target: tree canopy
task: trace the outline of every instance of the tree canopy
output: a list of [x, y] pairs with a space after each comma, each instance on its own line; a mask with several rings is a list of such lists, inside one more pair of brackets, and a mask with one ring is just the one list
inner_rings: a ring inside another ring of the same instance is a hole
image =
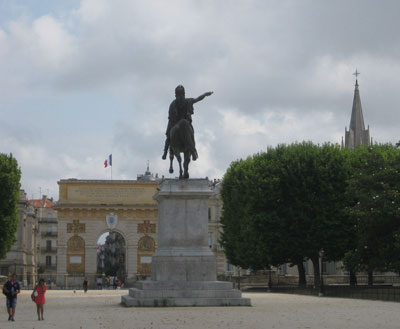
[[314, 265], [316, 285], [319, 278], [319, 250], [325, 250], [325, 260], [340, 260], [348, 248], [348, 238], [353, 226], [344, 212], [346, 201], [345, 195], [348, 173], [345, 158], [346, 151], [337, 146], [326, 144], [320, 146], [305, 142], [288, 145], [280, 145], [275, 148], [270, 148], [264, 153], [257, 154], [247, 159], [233, 162], [224, 177], [221, 194], [224, 205], [221, 221], [224, 229], [221, 242], [225, 249], [228, 258], [233, 264], [244, 267], [254, 260], [258, 268], [289, 262], [298, 266], [301, 284], [305, 283], [303, 264], [304, 259], [311, 259]]
[[233, 162], [224, 177], [221, 194], [224, 205], [221, 220], [224, 231], [221, 241], [228, 259], [232, 264], [247, 268], [259, 269], [286, 263], [297, 265], [301, 284], [305, 284], [303, 261], [309, 259], [313, 262], [315, 284], [319, 284], [319, 251], [324, 250], [324, 261], [343, 260], [346, 268], [351, 273], [366, 271], [369, 276], [369, 284], [372, 284], [372, 272], [377, 271], [400, 271], [400, 141], [396, 146], [389, 144], [358, 147], [354, 151], [329, 144], [319, 145], [304, 142], [288, 145], [281, 145], [243, 160]]
[[400, 196], [399, 192], [400, 186], [400, 150], [392, 145], [375, 145], [366, 147], [359, 147], [350, 154], [349, 160], [352, 170], [347, 193], [349, 197], [353, 199], [353, 204], [347, 208], [348, 213], [354, 222], [356, 234], [352, 249], [348, 251], [344, 260], [345, 266], [349, 269], [369, 272], [369, 284], [372, 284], [372, 272], [377, 271], [400, 271]]
[[9, 155], [0, 153], [0, 259], [4, 257], [15, 241], [15, 234], [17, 230], [18, 222], [18, 210], [17, 206], [19, 199], [19, 195], [21, 172], [18, 166], [17, 160], [11, 154]]

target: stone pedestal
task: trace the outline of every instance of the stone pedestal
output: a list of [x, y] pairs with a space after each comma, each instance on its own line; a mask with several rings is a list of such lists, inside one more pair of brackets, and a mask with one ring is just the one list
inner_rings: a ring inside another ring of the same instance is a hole
[[159, 202], [158, 223], [158, 248], [152, 259], [151, 280], [137, 282], [136, 287], [129, 290], [129, 295], [122, 297], [122, 303], [127, 306], [240, 306], [250, 306], [250, 299], [242, 298], [239, 290], [232, 289], [232, 283], [216, 281], [216, 260], [215, 256], [208, 246], [208, 199], [211, 194], [207, 179], [191, 179], [187, 180], [167, 179], [162, 182], [159, 191], [153, 198]]

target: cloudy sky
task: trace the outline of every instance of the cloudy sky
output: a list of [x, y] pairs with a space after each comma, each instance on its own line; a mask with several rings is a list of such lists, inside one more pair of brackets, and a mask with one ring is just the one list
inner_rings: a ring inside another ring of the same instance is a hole
[[58, 180], [67, 178], [90, 179], [110, 179], [110, 170], [102, 165], [109, 154], [113, 153], [113, 179], [134, 179], [145, 171], [149, 159], [151, 172], [170, 177], [167, 161], [161, 161], [169, 103], [174, 99], [174, 88], [179, 84], [185, 85], [187, 97], [196, 97], [207, 91], [214, 91], [213, 95], [196, 104], [193, 118], [199, 157], [190, 167], [191, 177], [221, 178], [231, 162], [278, 144], [304, 141], [340, 143], [345, 127], [349, 125], [355, 80], [352, 74], [356, 68], [361, 72], [359, 80], [365, 123], [370, 125], [371, 135], [377, 142], [395, 142], [399, 141], [400, 73], [400, 1], [339, 0], [335, 1], [197, 0], [161, 0], [155, 1], [107, 0], [0, 0], [0, 152], [14, 154], [23, 170], [22, 185], [30, 197], [39, 198], [39, 192], [58, 198]]

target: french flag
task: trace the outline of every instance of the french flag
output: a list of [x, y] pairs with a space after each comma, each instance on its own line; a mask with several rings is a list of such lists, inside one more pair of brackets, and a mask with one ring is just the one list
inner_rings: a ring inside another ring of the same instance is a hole
[[112, 154], [110, 154], [108, 158], [108, 160], [107, 158], [104, 162], [104, 167], [107, 168], [108, 166], [112, 166]]

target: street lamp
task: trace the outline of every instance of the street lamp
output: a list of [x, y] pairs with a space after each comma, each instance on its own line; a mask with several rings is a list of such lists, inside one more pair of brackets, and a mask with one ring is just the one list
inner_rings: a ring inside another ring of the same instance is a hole
[[269, 270], [269, 274], [268, 287], [268, 291], [271, 292], [272, 286], [272, 279], [271, 274], [272, 270], [270, 266]]
[[320, 297], [324, 295], [324, 291], [323, 274], [323, 261], [324, 253], [325, 253], [323, 249], [321, 249], [319, 253], [320, 261], [320, 278], [319, 295]]

